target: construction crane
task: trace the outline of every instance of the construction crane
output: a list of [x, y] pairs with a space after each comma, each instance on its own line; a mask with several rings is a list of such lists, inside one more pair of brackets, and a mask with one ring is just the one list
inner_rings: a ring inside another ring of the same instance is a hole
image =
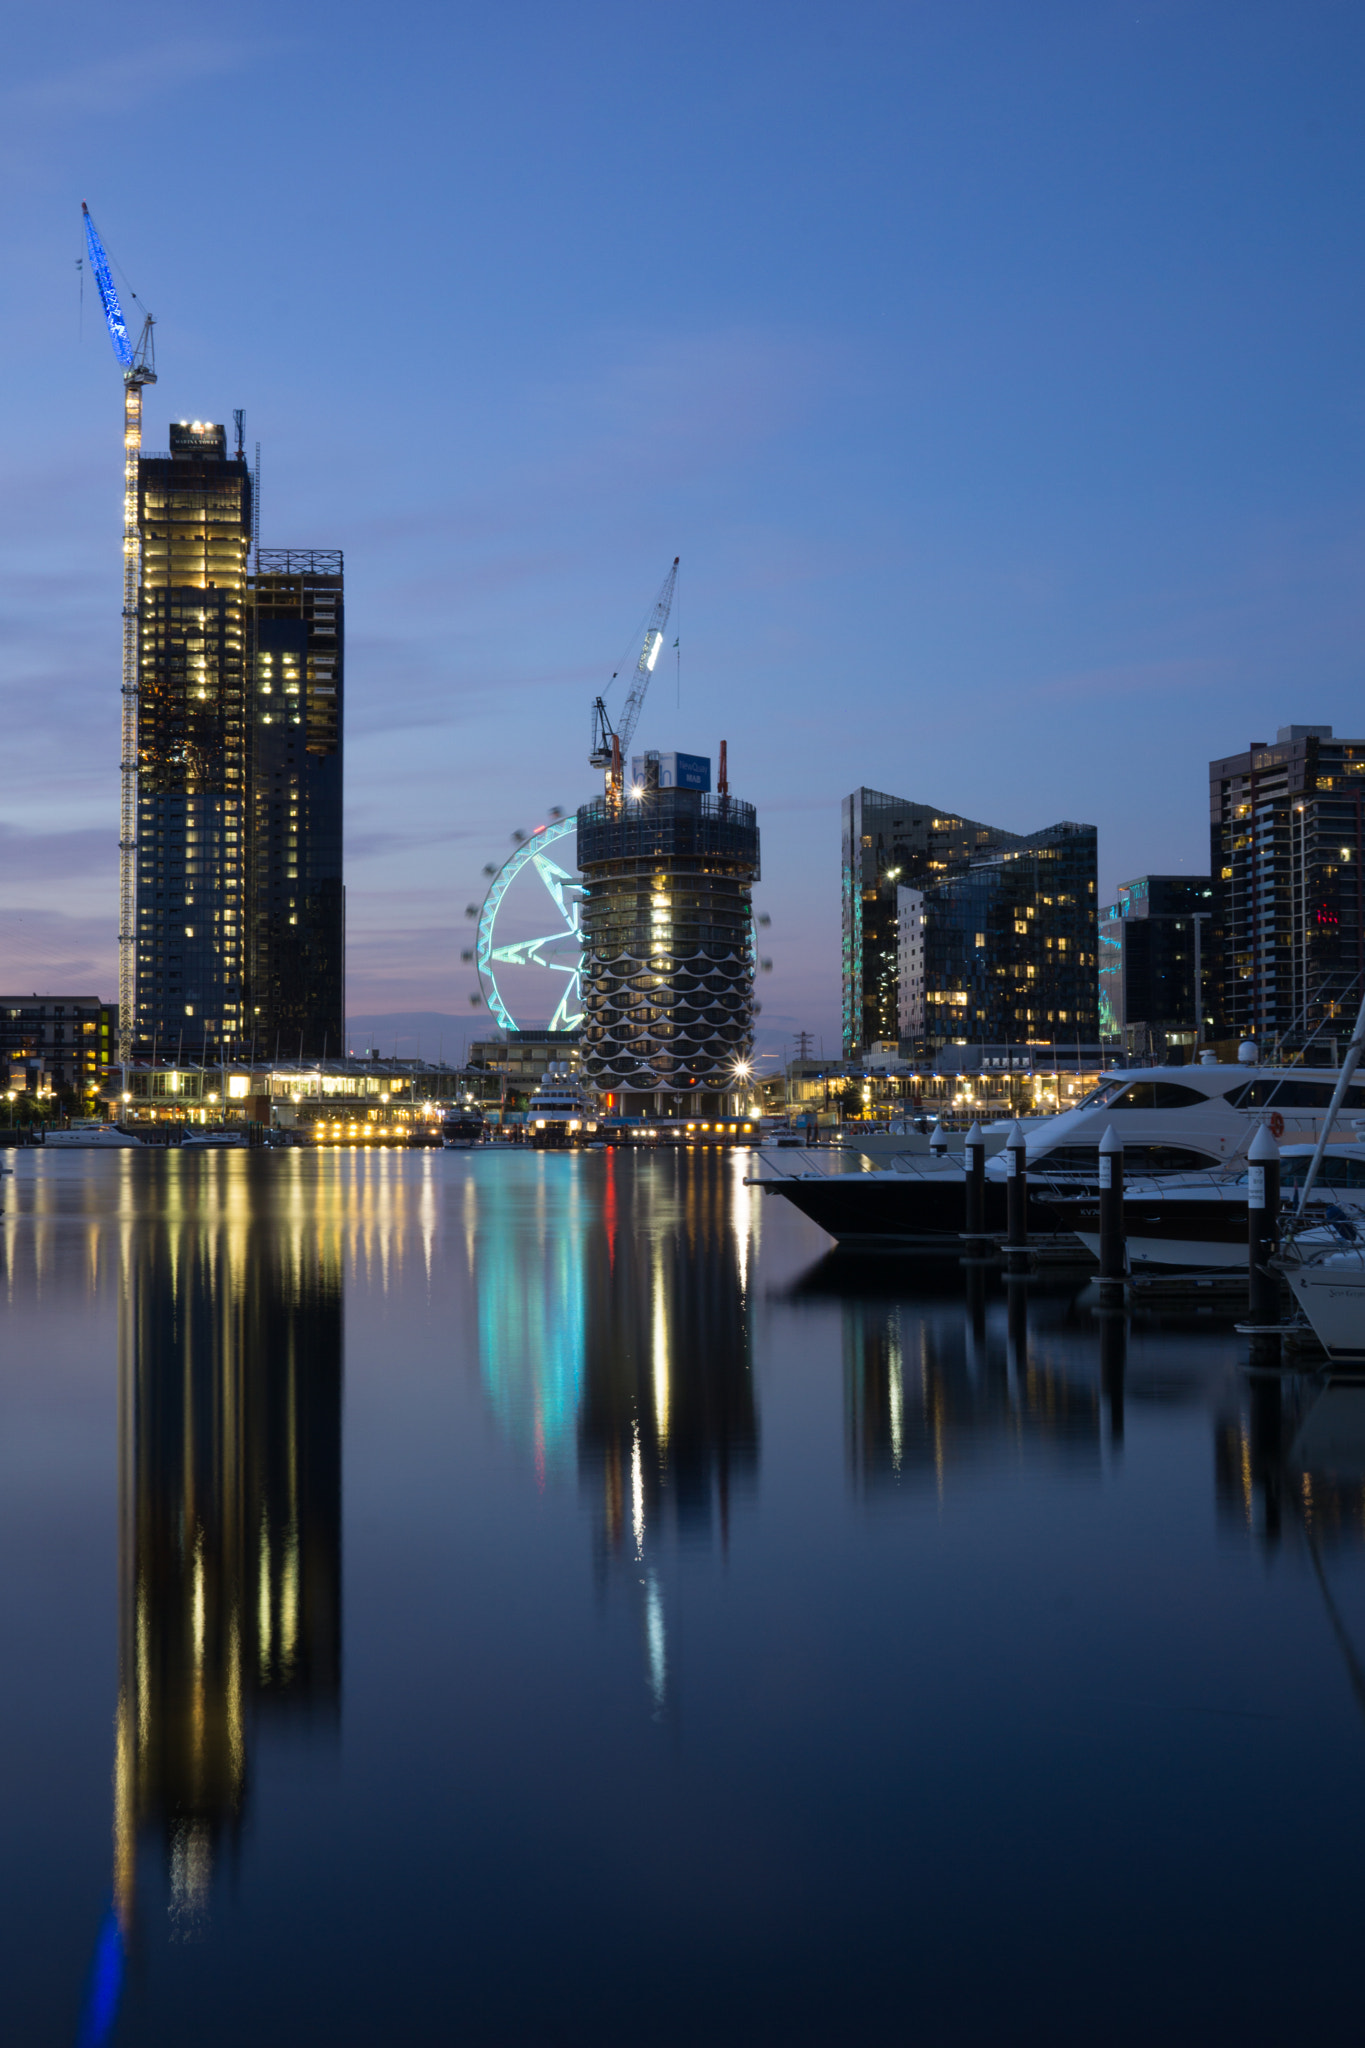
[[138, 603], [140, 580], [140, 538], [138, 522], [138, 469], [142, 435], [142, 390], [156, 379], [152, 314], [146, 312], [137, 344], [131, 341], [107, 254], [86, 205], [81, 202], [86, 241], [114, 351], [122, 368], [125, 392], [124, 447], [123, 628], [119, 918], [119, 1007], [118, 1058], [125, 1063], [131, 1055], [135, 1016], [135, 876], [138, 731]]
[[[606, 771], [606, 793], [610, 802], [619, 802], [622, 794], [625, 758], [663, 642], [666, 626], [671, 612], [680, 559], [675, 557], [654, 602], [617, 731], [612, 726], [601, 694], [594, 702], [592, 741], [589, 765]], [[615, 672], [610, 681], [614, 683], [620, 671]]]

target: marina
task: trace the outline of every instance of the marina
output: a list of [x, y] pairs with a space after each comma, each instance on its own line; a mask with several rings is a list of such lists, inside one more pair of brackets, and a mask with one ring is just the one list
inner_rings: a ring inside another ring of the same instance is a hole
[[[1354, 2010], [1352, 1844], [1365, 1807], [1357, 1659], [1365, 1644], [1365, 1389], [1316, 1369], [1258, 1374], [1229, 1311], [1103, 1312], [1094, 1279], [836, 1252], [804, 1216], [746, 1186], [749, 1152], [475, 1150], [15, 1152], [0, 1225], [5, 1541], [30, 1561], [0, 1586], [14, 1677], [0, 1701], [0, 1728], [26, 1768], [11, 1785], [8, 2012], [16, 2039], [75, 2039], [97, 1988], [136, 2042], [440, 2037], [453, 2020], [474, 2039], [616, 2039], [623, 1950], [674, 1988], [648, 2019], [651, 2041], [872, 2038], [904, 2011], [904, 1927], [925, 1957], [915, 2008], [936, 2039], [1017, 2039], [1020, 1999], [1045, 2016], [1047, 2037], [1145, 2043], [1173, 2007], [1258, 2040], [1295, 2029], [1305, 1947], [1314, 1947], [1316, 2012], [1343, 2027]], [[975, 1967], [987, 1926], [996, 1966]]]

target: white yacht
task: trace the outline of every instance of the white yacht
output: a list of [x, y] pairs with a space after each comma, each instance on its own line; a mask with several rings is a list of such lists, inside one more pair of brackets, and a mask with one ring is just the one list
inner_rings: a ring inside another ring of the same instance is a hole
[[44, 1148], [57, 1149], [123, 1149], [134, 1148], [145, 1149], [144, 1141], [136, 1135], [120, 1129], [117, 1125], [97, 1119], [76, 1119], [68, 1129], [46, 1131], [43, 1141]]
[[[1098, 1186], [1098, 1143], [1111, 1123], [1123, 1144], [1126, 1181], [1159, 1174], [1235, 1179], [1242, 1172], [1249, 1143], [1264, 1122], [1283, 1146], [1315, 1144], [1339, 1079], [1338, 1069], [1260, 1066], [1253, 1046], [1244, 1046], [1237, 1061], [1109, 1072], [1079, 1105], [1025, 1126], [1030, 1231], [1053, 1233], [1076, 1230], [1075, 1197]], [[840, 1243], [956, 1249], [965, 1224], [965, 1169], [962, 1154], [903, 1156], [866, 1172], [833, 1172], [810, 1153], [792, 1153], [781, 1161], [766, 1155], [759, 1185], [788, 1199]], [[1349, 1085], [1330, 1134], [1332, 1145], [1352, 1145], [1365, 1131], [1365, 1082]], [[999, 1152], [986, 1160], [986, 1232], [1005, 1230], [1007, 1157]]]
[[588, 1142], [598, 1131], [596, 1112], [582, 1083], [567, 1062], [552, 1062], [530, 1100], [526, 1112], [526, 1130], [531, 1143], [540, 1147], [565, 1147]]
[[1365, 1231], [1347, 1217], [1335, 1226], [1312, 1228], [1290, 1241], [1274, 1262], [1283, 1274], [1330, 1360], [1365, 1359]]
[[[1154, 1268], [1245, 1269], [1248, 1255], [1248, 1200], [1251, 1170], [1243, 1159], [1226, 1169], [1151, 1177], [1124, 1175], [1124, 1231], [1127, 1259], [1131, 1272]], [[1365, 1227], [1365, 1144], [1333, 1142], [1315, 1175], [1307, 1206], [1309, 1218], [1340, 1217], [1348, 1227], [1353, 1216]], [[1280, 1183], [1282, 1198], [1289, 1199], [1303, 1188], [1317, 1148], [1311, 1143], [1281, 1148]], [[1072, 1198], [1072, 1226], [1087, 1251], [1098, 1258], [1100, 1248], [1098, 1194], [1083, 1191]]]

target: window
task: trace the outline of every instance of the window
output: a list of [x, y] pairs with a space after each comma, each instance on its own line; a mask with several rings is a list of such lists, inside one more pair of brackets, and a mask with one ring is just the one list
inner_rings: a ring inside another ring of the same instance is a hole
[[1201, 1092], [1183, 1084], [1168, 1082], [1136, 1081], [1129, 1084], [1112, 1102], [1111, 1106], [1116, 1109], [1172, 1109], [1203, 1104], [1209, 1099]]
[[[1242, 1109], [1326, 1109], [1330, 1104], [1335, 1085], [1333, 1080], [1313, 1081], [1298, 1078], [1277, 1080], [1267, 1076], [1249, 1082], [1225, 1097], [1230, 1106]], [[1343, 1104], [1344, 1110], [1365, 1111], [1365, 1086], [1348, 1087]]]
[[[1221, 1163], [1216, 1156], [1188, 1147], [1161, 1143], [1139, 1144], [1124, 1145], [1123, 1161], [1126, 1175], [1194, 1171], [1203, 1170]], [[1098, 1146], [1071, 1145], [1057, 1147], [1029, 1166], [1029, 1172], [1036, 1176], [1052, 1172], [1067, 1172], [1096, 1175], [1098, 1171]]]

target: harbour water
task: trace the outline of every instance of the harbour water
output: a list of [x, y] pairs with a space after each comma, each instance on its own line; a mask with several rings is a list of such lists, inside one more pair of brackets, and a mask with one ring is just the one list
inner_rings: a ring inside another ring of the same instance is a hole
[[1210, 1316], [1130, 1326], [1065, 1276], [1017, 1284], [898, 1257], [842, 1258], [788, 1204], [745, 1187], [746, 1154], [11, 1154], [0, 1222], [0, 1563], [4, 1832], [0, 2031], [14, 2043], [527, 2044], [1279, 2042], [1357, 2021], [1365, 1750], [1365, 1388], [1249, 1378], [1245, 1340]]

